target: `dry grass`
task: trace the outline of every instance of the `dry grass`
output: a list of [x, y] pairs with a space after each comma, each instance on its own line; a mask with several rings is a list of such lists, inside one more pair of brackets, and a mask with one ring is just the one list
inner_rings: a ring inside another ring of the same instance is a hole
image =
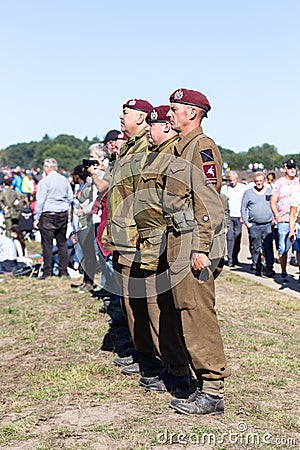
[[113, 353], [101, 350], [102, 342], [109, 329], [108, 316], [100, 311], [103, 303], [87, 294], [75, 294], [70, 287], [70, 281], [54, 278], [44, 281], [8, 278], [0, 284], [0, 335], [1, 357], [0, 402], [0, 449], [70, 450], [93, 449], [131, 449], [178, 448], [229, 449], [256, 448], [269, 449], [300, 448], [299, 399], [299, 300], [276, 292], [225, 271], [217, 282], [217, 306], [228, 362], [233, 374], [226, 384], [226, 414], [221, 418], [178, 415], [169, 408], [170, 395], [145, 394], [138, 384], [138, 377], [124, 377], [112, 363]]

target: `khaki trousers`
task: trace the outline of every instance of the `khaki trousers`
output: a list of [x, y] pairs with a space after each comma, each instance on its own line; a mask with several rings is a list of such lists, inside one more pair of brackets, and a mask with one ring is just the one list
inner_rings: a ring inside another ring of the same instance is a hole
[[147, 303], [146, 289], [145, 284], [144, 271], [139, 267], [139, 263], [132, 261], [130, 263], [130, 258], [123, 258], [118, 252], [114, 252], [113, 259], [113, 264], [114, 270], [118, 273], [117, 278], [121, 285], [121, 290], [122, 294], [121, 299], [122, 307], [126, 316], [131, 337], [137, 352], [152, 357], [156, 354], [155, 348], [158, 349], [158, 338], [155, 343], [153, 341], [150, 326]]
[[174, 301], [167, 271], [160, 273], [144, 270], [145, 278], [147, 298], [147, 304], [150, 327], [153, 342], [157, 344], [156, 350], [168, 370], [176, 376], [180, 376], [188, 374], [189, 370], [189, 359], [183, 338], [181, 322], [179, 313], [175, 308]]
[[215, 309], [215, 289], [213, 276], [211, 276], [205, 281], [200, 281], [193, 274], [190, 268], [191, 242], [192, 238], [191, 233], [180, 234], [169, 230], [167, 245], [168, 257], [168, 261], [170, 268], [170, 280], [173, 292], [175, 306], [178, 310], [180, 314], [184, 339], [186, 347], [190, 357], [192, 367], [199, 379], [203, 378], [208, 379], [217, 380], [229, 376], [230, 372], [226, 367], [223, 345]]

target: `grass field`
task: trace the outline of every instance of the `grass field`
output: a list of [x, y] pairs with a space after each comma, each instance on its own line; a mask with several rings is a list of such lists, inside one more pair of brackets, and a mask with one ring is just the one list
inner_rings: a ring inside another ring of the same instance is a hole
[[300, 305], [299, 300], [244, 279], [225, 270], [217, 282], [217, 309], [228, 361], [233, 375], [226, 381], [225, 415], [220, 418], [179, 415], [169, 408], [170, 394], [145, 393], [138, 385], [138, 376], [124, 377], [112, 363], [114, 353], [100, 349], [110, 333], [108, 319], [101, 302], [87, 294], [76, 294], [70, 287], [70, 280], [55, 278], [46, 280], [6, 278], [0, 285], [0, 344], [1, 348], [0, 407], [0, 448], [25, 450], [152, 449], [200, 448], [205, 449], [245, 449], [256, 448], [267, 449], [300, 448], [300, 408], [299, 317]]

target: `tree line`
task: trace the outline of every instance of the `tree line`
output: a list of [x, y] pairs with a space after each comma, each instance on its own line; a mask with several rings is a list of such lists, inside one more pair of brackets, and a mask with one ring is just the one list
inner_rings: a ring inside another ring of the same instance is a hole
[[[59, 168], [70, 172], [83, 158], [87, 158], [88, 154], [88, 149], [90, 145], [101, 140], [97, 136], [90, 140], [87, 137], [82, 140], [72, 135], [61, 134], [54, 138], [51, 138], [46, 134], [40, 142], [32, 141], [28, 143], [20, 143], [12, 145], [0, 151], [0, 165], [12, 167], [19, 166], [29, 169], [33, 167], [41, 167], [45, 158], [55, 158], [58, 162]], [[263, 165], [265, 169], [270, 170], [282, 167], [285, 160], [291, 158], [297, 161], [299, 154], [280, 155], [276, 147], [265, 142], [263, 145], [249, 148], [247, 152], [236, 152], [219, 146], [223, 161], [227, 163], [231, 169], [238, 170], [247, 170], [249, 164], [259, 163]]]
[[227, 162], [231, 169], [236, 170], [244, 170], [248, 169], [249, 164], [257, 163], [262, 164], [265, 169], [269, 170], [273, 170], [276, 168], [282, 168], [284, 163], [288, 159], [295, 159], [298, 163], [299, 154], [292, 154], [280, 155], [277, 148], [273, 145], [265, 143], [260, 146], [255, 146], [250, 148], [245, 152], [235, 152], [229, 149], [225, 149], [220, 146], [219, 147], [223, 160], [223, 161]]

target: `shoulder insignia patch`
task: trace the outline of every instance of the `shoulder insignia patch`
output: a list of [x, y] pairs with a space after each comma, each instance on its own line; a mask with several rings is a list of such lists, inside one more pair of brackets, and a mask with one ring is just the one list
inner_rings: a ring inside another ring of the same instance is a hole
[[207, 149], [200, 151], [200, 154], [203, 162], [215, 161], [214, 160], [214, 158], [212, 149]]
[[207, 164], [209, 165], [204, 165], [203, 168], [206, 179], [206, 184], [217, 184], [216, 172], [216, 168], [215, 164]]

